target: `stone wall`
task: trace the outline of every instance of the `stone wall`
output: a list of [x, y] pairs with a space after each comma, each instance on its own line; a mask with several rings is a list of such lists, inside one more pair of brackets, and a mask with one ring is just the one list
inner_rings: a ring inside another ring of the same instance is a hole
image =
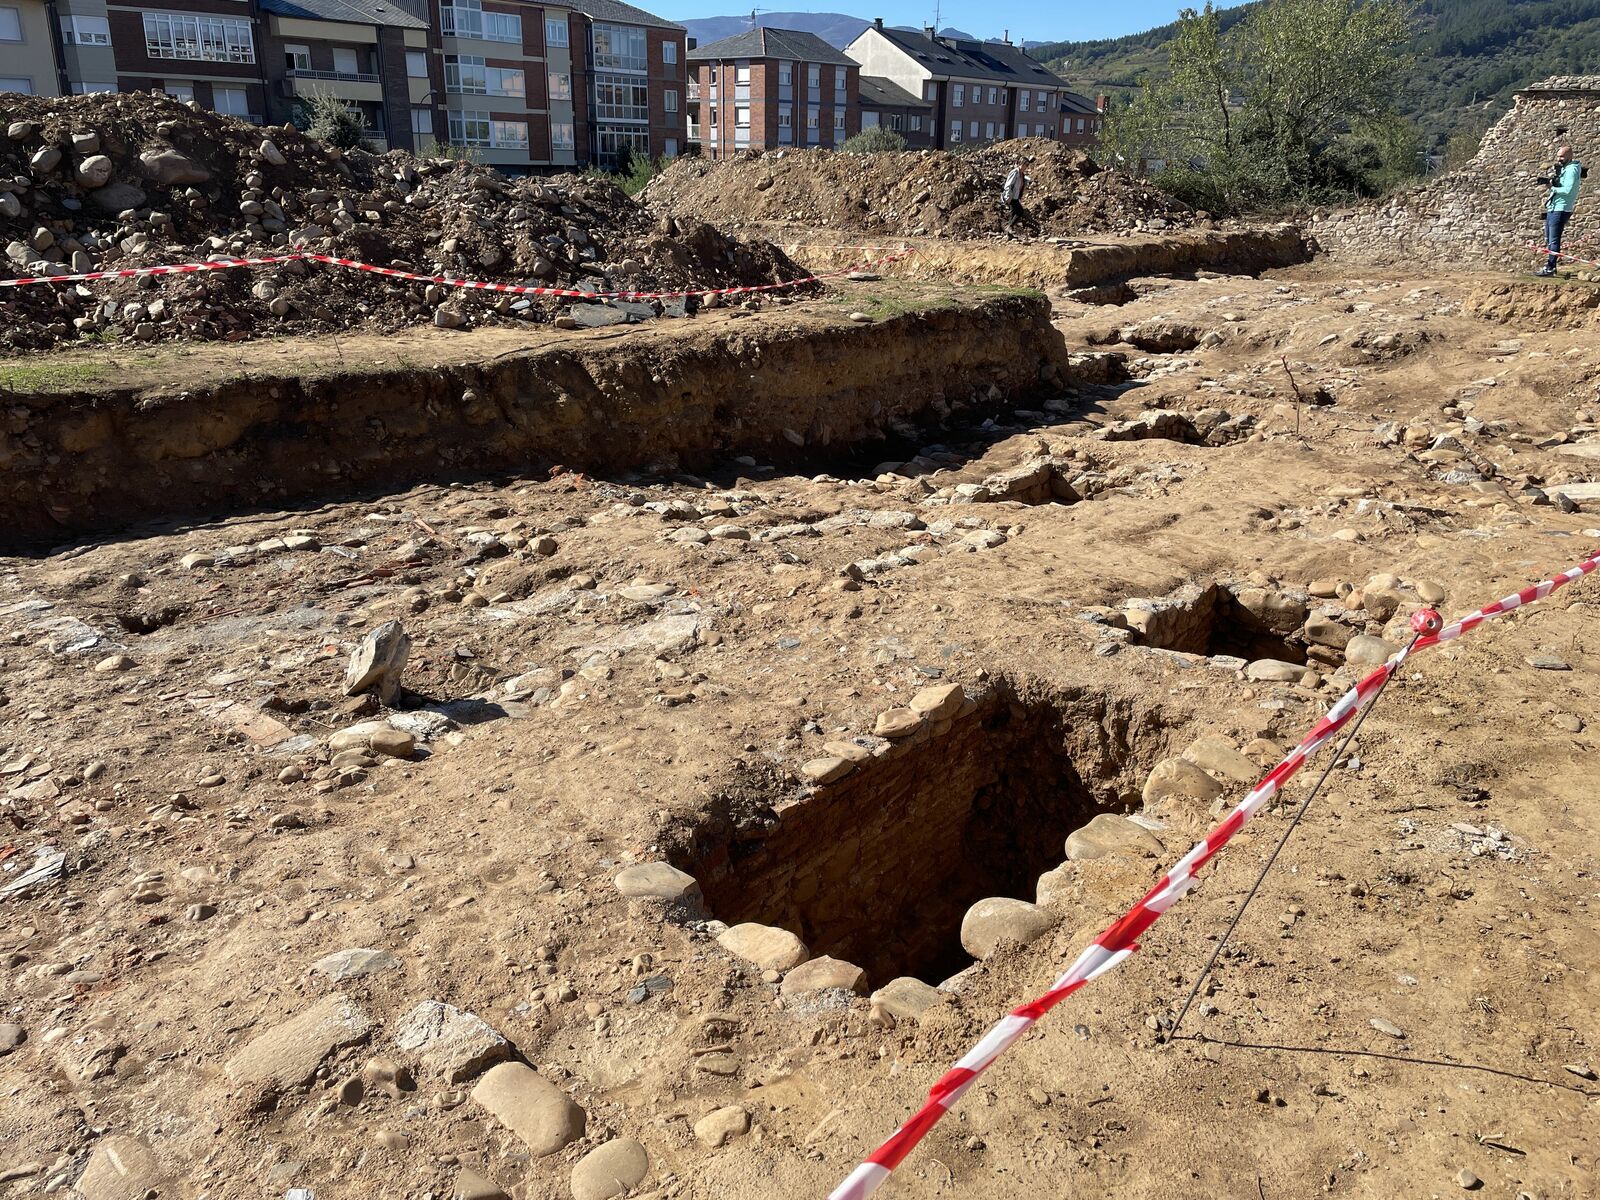
[[[1525, 248], [1530, 241], [1542, 243], [1542, 207], [1547, 188], [1536, 180], [1549, 170], [1558, 143], [1570, 142], [1578, 159], [1600, 169], [1600, 76], [1553, 77], [1517, 93], [1512, 109], [1486, 135], [1477, 155], [1460, 169], [1371, 205], [1319, 214], [1306, 228], [1324, 250], [1335, 257], [1376, 263], [1425, 262], [1460, 268], [1527, 268], [1536, 261], [1536, 253]], [[1588, 224], [1587, 211], [1598, 201], [1599, 175], [1587, 183], [1571, 231], [1579, 234]]]

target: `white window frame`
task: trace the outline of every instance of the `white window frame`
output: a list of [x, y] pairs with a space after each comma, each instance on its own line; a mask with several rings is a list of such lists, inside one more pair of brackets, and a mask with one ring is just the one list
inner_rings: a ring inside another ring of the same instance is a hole
[[995, 122], [985, 122], [985, 133], [984, 135], [986, 140], [993, 140], [995, 135]]
[[[248, 92], [244, 86], [213, 85], [212, 94], [212, 109], [220, 114], [246, 118], [250, 115]], [[222, 96], [237, 97], [237, 108], [223, 107]]]
[[62, 39], [64, 44], [84, 46], [111, 46], [108, 18], [103, 17], [71, 15], [62, 18]]
[[996, 105], [998, 89], [992, 86], [988, 90], [988, 103], [992, 106]]
[[528, 149], [530, 144], [529, 135], [529, 125], [527, 121], [520, 121], [493, 119], [491, 123], [491, 146], [495, 148], [508, 149]]
[[568, 22], [566, 18], [559, 18], [545, 17], [545, 38], [547, 47], [568, 47], [570, 43], [570, 31]]
[[778, 110], [778, 126], [780, 129], [785, 128], [792, 128], [792, 105], [787, 103], [780, 103]]
[[647, 124], [649, 119], [648, 87], [644, 77], [632, 75], [596, 74], [593, 79], [594, 112], [599, 121]]
[[[336, 46], [331, 48], [333, 59], [333, 70], [336, 75], [361, 75], [359, 54], [354, 47]], [[347, 65], [341, 67], [341, 61]]]
[[164, 86], [163, 91], [167, 96], [182, 103], [191, 103], [195, 100], [194, 85], [181, 83], [169, 83]]
[[486, 110], [453, 110], [448, 113], [448, 129], [450, 142], [459, 145], [488, 148], [492, 145], [491, 116]]
[[674, 137], [668, 137], [664, 139], [663, 157], [668, 158], [676, 158], [679, 154], [679, 146], [678, 139]]
[[593, 46], [593, 63], [596, 71], [646, 72], [649, 66], [647, 37], [643, 27], [607, 22], [593, 21], [590, 27]]
[[749, 65], [739, 65], [735, 64], [735, 87], [748, 87], [751, 82], [751, 69]]
[[920, 132], [922, 128], [922, 115], [912, 114], [907, 117], [907, 127], [908, 131]]
[[976, 119], [969, 122], [969, 131], [970, 139], [976, 141], [979, 136], [979, 123]]
[[571, 72], [549, 72], [547, 78], [547, 91], [548, 99], [552, 101], [570, 101], [572, 97], [572, 77]]
[[807, 128], [810, 130], [816, 130], [820, 128], [820, 110], [816, 107], [810, 107], [807, 111]]
[[952, 84], [951, 103], [952, 108], [964, 107], [965, 91], [965, 85], [961, 84]]
[[452, 0], [451, 4], [442, 4], [440, 8], [440, 29], [445, 36], [462, 37], [520, 45], [522, 41], [521, 16], [483, 10], [481, 0]]
[[[15, 37], [7, 33], [0, 32], [0, 43], [15, 44], [24, 44], [26, 40], [25, 31], [22, 23], [20, 7], [0, 6], [0, 13], [10, 14], [16, 30]], [[9, 81], [20, 82], [27, 82], [30, 86], [28, 94], [31, 94], [31, 77], [8, 77]]]
[[[430, 79], [428, 56], [425, 51], [408, 50], [406, 54], [406, 67], [407, 77], [413, 79]], [[420, 65], [421, 71], [415, 70]]]
[[1037, 92], [1038, 104], [1038, 111], [1048, 111], [1048, 93], [1044, 91]]
[[1031, 112], [1031, 92], [1025, 90], [1019, 93], [1019, 112]]
[[678, 47], [675, 41], [669, 39], [662, 42], [661, 47], [663, 65], [676, 65], [678, 61]]
[[79, 95], [116, 93], [119, 89], [115, 83], [86, 81], [77, 81], [72, 84], [72, 94]]
[[575, 127], [573, 122], [569, 121], [551, 122], [551, 147], [553, 151], [575, 151]]
[[736, 129], [749, 129], [751, 122], [751, 109], [749, 105], [736, 105], [734, 108]]
[[411, 112], [411, 126], [414, 134], [419, 135], [434, 136], [435, 132], [432, 109], [425, 107], [412, 107]]
[[807, 64], [807, 84], [808, 88], [820, 88], [820, 64]]
[[793, 78], [793, 63], [782, 59], [779, 63], [779, 86], [792, 86]]
[[28, 77], [0, 77], [0, 93], [13, 92], [29, 95], [34, 94], [32, 79]]
[[678, 92], [674, 89], [666, 89], [663, 93], [663, 103], [665, 112], [674, 114], [678, 112]]
[[224, 17], [207, 14], [142, 11], [146, 57], [154, 59], [252, 64], [256, 62], [252, 22], [248, 19]]
[[843, 131], [845, 127], [845, 114], [842, 110], [835, 109], [833, 116], [833, 126], [836, 131]]
[[958, 143], [962, 141], [963, 124], [960, 119], [955, 119], [951, 121], [950, 136], [950, 140], [954, 143]]
[[311, 61], [310, 50], [308, 46], [295, 44], [285, 44], [283, 50], [287, 69], [293, 71], [311, 71]]

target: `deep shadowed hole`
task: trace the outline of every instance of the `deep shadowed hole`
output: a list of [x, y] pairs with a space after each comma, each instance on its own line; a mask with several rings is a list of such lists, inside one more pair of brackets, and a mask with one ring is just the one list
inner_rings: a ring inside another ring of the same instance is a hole
[[813, 956], [830, 955], [865, 967], [873, 987], [908, 974], [936, 984], [971, 964], [958, 939], [962, 916], [975, 901], [996, 895], [1034, 901], [1038, 875], [1062, 863], [1065, 836], [1119, 801], [1116, 780], [1128, 762], [1128, 712], [1097, 697], [1082, 697], [1067, 707], [1027, 706], [991, 693], [970, 716], [956, 719], [948, 731], [861, 766], [843, 780], [787, 807], [761, 832], [730, 833], [726, 817], [701, 831], [674, 861], [698, 877], [711, 914], [730, 925], [749, 921], [786, 928], [803, 939]]
[[1247, 609], [1227, 587], [1211, 584], [1159, 602], [1157, 610], [1149, 615], [1140, 639], [1143, 644], [1169, 650], [1209, 656], [1228, 655], [1252, 661], [1265, 658], [1300, 664], [1307, 663], [1306, 646], [1276, 631]]

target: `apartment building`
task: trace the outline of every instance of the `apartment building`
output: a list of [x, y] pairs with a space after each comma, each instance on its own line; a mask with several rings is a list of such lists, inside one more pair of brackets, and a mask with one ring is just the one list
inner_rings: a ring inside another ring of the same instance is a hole
[[[170, 6], [133, 7], [111, 2], [105, 6], [116, 73], [116, 91], [160, 91], [184, 101], [192, 100], [213, 110], [260, 121], [265, 113], [265, 88], [256, 36], [256, 21], [249, 0], [170, 0]], [[98, 80], [74, 81], [74, 90], [100, 90], [84, 86]]]
[[[963, 144], [981, 144], [1014, 137], [1045, 137], [1059, 140], [1075, 135], [1077, 116], [1083, 115], [1088, 133], [1090, 103], [1009, 41], [983, 42], [937, 37], [930, 27], [919, 33], [885, 28], [880, 18], [845, 48], [845, 54], [862, 65], [863, 73], [885, 79], [932, 105], [933, 146], [946, 149]], [[1089, 106], [1085, 111], [1073, 108], [1070, 127], [1067, 104]]]
[[56, 53], [46, 5], [35, 0], [0, 0], [0, 93], [11, 92], [39, 95], [58, 95], [59, 87]]
[[690, 50], [691, 84], [689, 135], [707, 157], [722, 158], [743, 150], [790, 146], [834, 148], [860, 129], [859, 66], [812, 33], [776, 28], [761, 27]]
[[437, 113], [441, 108], [432, 72], [438, 67], [429, 53], [429, 28], [427, 20], [391, 2], [376, 0], [258, 0], [262, 14], [259, 35], [267, 87], [266, 118], [275, 123], [293, 120], [308, 100], [324, 94], [340, 100], [360, 113], [367, 138], [379, 149], [415, 150], [431, 139]]
[[585, 74], [582, 122], [586, 125], [586, 152], [581, 160], [609, 168], [618, 165], [624, 152], [654, 158], [677, 156], [682, 150], [686, 124], [687, 78], [687, 40], [685, 28], [619, 0], [572, 0], [574, 9], [584, 18], [583, 62], [574, 66]]
[[933, 135], [932, 124], [933, 105], [885, 78], [861, 74], [859, 78], [860, 108], [860, 125], [863, 130], [879, 127], [887, 128], [901, 135], [910, 149], [931, 148]]

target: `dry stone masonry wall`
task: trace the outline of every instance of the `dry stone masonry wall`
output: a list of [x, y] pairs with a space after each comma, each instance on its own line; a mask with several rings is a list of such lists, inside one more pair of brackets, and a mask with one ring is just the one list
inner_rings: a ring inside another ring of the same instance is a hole
[[[1553, 77], [1517, 93], [1511, 110], [1486, 135], [1477, 155], [1460, 169], [1369, 206], [1317, 215], [1308, 230], [1328, 253], [1361, 261], [1430, 263], [1463, 268], [1525, 267], [1533, 260], [1525, 244], [1542, 241], [1543, 200], [1548, 189], [1537, 180], [1548, 171], [1558, 144], [1571, 143], [1577, 160], [1600, 166], [1600, 75]], [[1581, 199], [1572, 232], [1581, 235], [1594, 202], [1592, 192], [1587, 205]]]

